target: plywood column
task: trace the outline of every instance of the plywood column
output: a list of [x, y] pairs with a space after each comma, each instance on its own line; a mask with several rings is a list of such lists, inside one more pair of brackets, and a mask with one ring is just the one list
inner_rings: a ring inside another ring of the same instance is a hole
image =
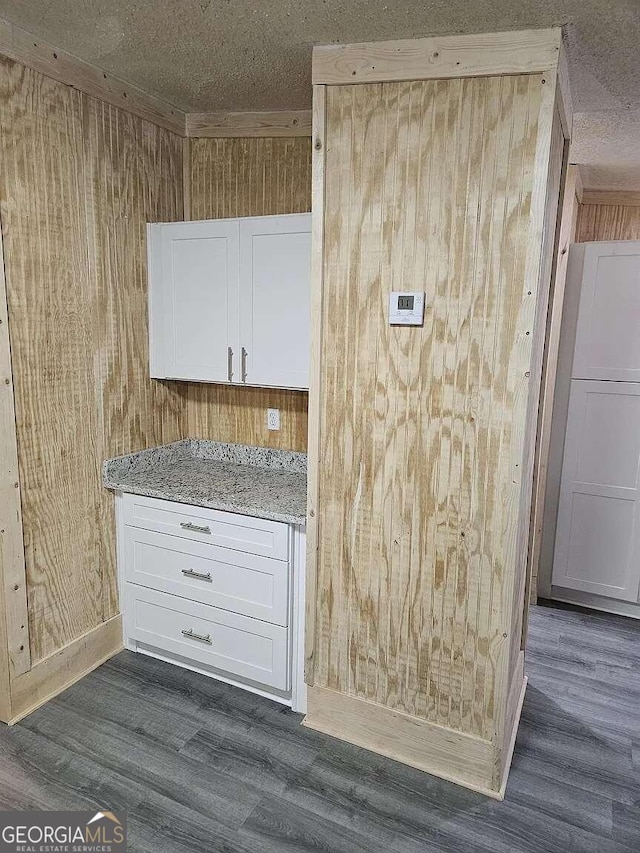
[[[314, 55], [314, 341], [310, 397], [307, 676], [310, 704], [305, 724], [495, 796], [502, 796], [524, 690], [522, 629], [536, 425], [564, 137], [568, 132], [558, 70], [561, 45], [559, 30], [316, 48]], [[424, 327], [389, 327], [388, 293], [397, 290], [426, 292]]]

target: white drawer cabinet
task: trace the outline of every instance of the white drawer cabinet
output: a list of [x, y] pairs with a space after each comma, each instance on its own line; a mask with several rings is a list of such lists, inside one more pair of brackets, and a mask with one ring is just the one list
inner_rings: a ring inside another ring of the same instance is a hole
[[125, 581], [191, 599], [286, 627], [289, 623], [289, 562], [228, 549], [128, 526], [124, 532], [125, 564]]
[[285, 691], [290, 688], [290, 675], [288, 663], [289, 649], [287, 629], [258, 620], [248, 618], [229, 611], [130, 584], [127, 591], [128, 607], [125, 618], [129, 637], [151, 648], [160, 649], [183, 658], [262, 685]]
[[168, 501], [127, 494], [123, 505], [124, 521], [126, 525], [182, 537], [195, 541], [281, 560], [289, 560], [289, 526], [284, 523]]
[[304, 528], [279, 522], [130, 494], [116, 493], [120, 598], [127, 649], [167, 660], [264, 695], [304, 712], [306, 700], [303, 671], [305, 539]]
[[298, 389], [308, 389], [310, 302], [311, 213], [290, 215], [154, 224], [148, 225], [150, 365], [151, 377]]

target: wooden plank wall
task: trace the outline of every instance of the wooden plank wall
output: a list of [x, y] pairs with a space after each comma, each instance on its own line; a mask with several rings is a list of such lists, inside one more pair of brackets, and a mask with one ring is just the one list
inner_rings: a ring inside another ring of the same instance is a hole
[[147, 346], [145, 221], [182, 218], [182, 140], [175, 135], [5, 59], [0, 60], [0, 196], [15, 393], [19, 465], [23, 507], [31, 653], [34, 664], [109, 619], [117, 611], [113, 498], [101, 485], [101, 464], [105, 457], [180, 438], [184, 433], [183, 401], [176, 388], [148, 379]]
[[627, 240], [640, 240], [640, 205], [581, 204], [579, 208], [576, 236], [576, 242]]
[[[535, 297], [524, 282], [542, 77], [537, 75], [327, 87], [324, 303], [323, 307], [317, 603], [313, 683], [490, 740], [496, 733], [495, 669], [505, 653], [505, 629], [511, 616], [502, 599], [506, 575], [513, 570], [519, 495], [518, 451], [524, 424], [512, 420], [527, 396], [527, 374], [519, 369], [530, 357], [530, 327], [523, 325]], [[388, 293], [402, 289], [427, 291], [424, 328], [388, 327]]]
[[[191, 181], [189, 190], [191, 219], [216, 218], [305, 212], [311, 210], [311, 139], [303, 137], [295, 138], [259, 138], [189, 139]], [[307, 418], [308, 396], [306, 392], [266, 389], [227, 387], [221, 385], [185, 384], [180, 391], [186, 398], [189, 436], [304, 451], [307, 445]], [[269, 431], [266, 427], [266, 410], [269, 406], [281, 410], [281, 431]]]

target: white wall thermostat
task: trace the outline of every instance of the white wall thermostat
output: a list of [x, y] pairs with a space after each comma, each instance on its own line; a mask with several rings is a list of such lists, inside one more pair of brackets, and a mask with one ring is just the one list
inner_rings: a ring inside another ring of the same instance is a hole
[[390, 295], [389, 308], [389, 325], [415, 325], [419, 326], [423, 325], [424, 319], [425, 293], [421, 292], [392, 292]]

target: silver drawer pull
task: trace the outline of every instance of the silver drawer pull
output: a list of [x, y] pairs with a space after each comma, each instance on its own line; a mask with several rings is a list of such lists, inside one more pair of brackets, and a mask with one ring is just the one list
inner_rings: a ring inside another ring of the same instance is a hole
[[184, 522], [179, 524], [182, 529], [201, 533], [210, 534], [211, 530], [209, 526], [202, 526], [196, 525], [190, 522]]
[[210, 634], [205, 635], [201, 635], [194, 632], [193, 629], [182, 629], [181, 633], [185, 637], [191, 639], [210, 645], [212, 645], [212, 640]]
[[192, 569], [182, 569], [182, 574], [186, 576], [210, 582], [212, 582], [212, 577], [210, 572], [206, 573], [201, 573], [196, 571]]

